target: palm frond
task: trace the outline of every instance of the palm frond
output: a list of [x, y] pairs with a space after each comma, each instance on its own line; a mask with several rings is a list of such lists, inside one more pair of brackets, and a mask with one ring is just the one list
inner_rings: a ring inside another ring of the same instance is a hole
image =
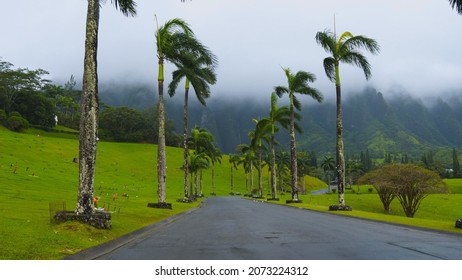
[[343, 59], [344, 62], [349, 64], [353, 64], [357, 66], [362, 69], [367, 80], [370, 79], [371, 75], [371, 67], [365, 56], [358, 52], [351, 51], [344, 56]]
[[380, 47], [377, 42], [373, 39], [364, 36], [358, 35], [360, 36], [354, 36], [350, 37], [343, 43], [342, 47], [343, 51], [340, 53], [344, 53], [352, 51], [363, 48], [370, 52], [372, 54], [378, 54], [380, 51]]
[[338, 40], [337, 39], [336, 46], [337, 51], [339, 48], [339, 46], [344, 45], [342, 44], [350, 38], [355, 37], [350, 32], [346, 31], [347, 32], [342, 33]]
[[282, 97], [284, 93], [289, 93], [289, 89], [287, 87], [281, 86], [278, 86], [274, 87], [274, 92], [280, 97]]
[[184, 76], [184, 73], [179, 70], [175, 70], [172, 74], [172, 80], [169, 85], [168, 88], [168, 93], [170, 97], [174, 96], [179, 83]]
[[317, 32], [316, 36], [315, 37], [316, 42], [323, 48], [324, 48], [326, 52], [330, 53], [335, 56], [336, 48], [336, 40], [334, 32], [333, 34], [330, 30], [326, 30], [323, 32]]
[[301, 104], [297, 97], [294, 94], [292, 99], [293, 101], [293, 105], [296, 109], [300, 111], [301, 109]]
[[136, 16], [137, 12], [136, 11], [136, 7], [137, 5], [135, 1], [131, 0], [111, 0], [111, 3], [113, 3], [116, 9], [120, 10], [125, 16], [132, 16], [132, 17]]
[[462, 15], [462, 0], [449, 0], [449, 2], [452, 8], [456, 10], [458, 13]]
[[303, 87], [305, 88], [300, 88], [298, 92], [302, 94], [307, 95], [311, 97], [317, 101], [317, 102], [321, 102], [323, 101], [323, 97], [322, 93], [318, 90], [314, 88], [310, 87]]
[[324, 59], [323, 63], [326, 75], [331, 82], [335, 82], [336, 78], [335, 73], [335, 59], [332, 57], [328, 57]]

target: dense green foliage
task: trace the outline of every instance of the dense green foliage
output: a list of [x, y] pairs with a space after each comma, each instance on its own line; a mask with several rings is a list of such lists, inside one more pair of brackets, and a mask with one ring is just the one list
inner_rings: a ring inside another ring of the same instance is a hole
[[[157, 110], [153, 107], [142, 112], [137, 110], [126, 107], [109, 107], [100, 114], [99, 137], [103, 140], [120, 142], [151, 143], [157, 143], [158, 126], [157, 117]], [[179, 138], [174, 132], [172, 121], [166, 121], [166, 143], [170, 146], [179, 146]]]
[[436, 172], [411, 164], [390, 164], [378, 169], [374, 170], [366, 174], [360, 179], [360, 183], [373, 185], [378, 193], [387, 214], [390, 210], [389, 206], [395, 197], [396, 197], [400, 203], [407, 217], [413, 217], [419, 208], [422, 200], [431, 194], [438, 193], [444, 193], [448, 190], [444, 185], [442, 180]]
[[[43, 77], [49, 73], [43, 69], [31, 70], [24, 68], [19, 68], [15, 69], [13, 64], [0, 60], [0, 108], [9, 116], [7, 126], [16, 131], [23, 129], [24, 122], [20, 117], [26, 119], [29, 123], [46, 127], [52, 127], [55, 123], [55, 109], [51, 101], [42, 95], [41, 92], [51, 82]], [[12, 112], [18, 112], [21, 116], [12, 116]]]

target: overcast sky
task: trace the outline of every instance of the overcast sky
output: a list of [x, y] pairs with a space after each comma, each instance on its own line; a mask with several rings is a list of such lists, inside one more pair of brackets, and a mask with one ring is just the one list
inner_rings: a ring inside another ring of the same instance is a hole
[[[183, 3], [179, 0], [136, 0], [139, 14], [134, 18], [126, 18], [107, 0], [101, 9], [98, 57], [98, 69], [100, 81], [145, 81], [156, 87], [157, 68], [154, 13], [161, 25], [167, 20], [177, 17], [189, 23], [198, 38], [216, 54], [219, 60], [218, 81], [214, 87], [212, 95], [269, 95], [275, 85], [284, 85], [286, 81], [281, 67], [289, 67], [295, 72], [301, 70], [312, 72], [317, 76], [317, 81], [311, 85], [322, 91], [325, 97], [334, 96], [334, 85], [326, 79], [322, 65], [323, 59], [328, 55], [314, 40], [316, 32], [328, 29], [333, 30], [335, 13], [337, 34], [348, 30], [355, 35], [364, 35], [377, 40], [381, 47], [381, 53], [376, 56], [366, 54], [372, 66], [372, 78], [366, 82], [361, 69], [341, 65], [342, 84], [345, 90], [362, 89], [366, 86], [373, 86], [386, 93], [397, 87], [402, 88], [415, 95], [434, 95], [452, 91], [462, 91], [462, 57], [459, 52], [462, 45], [462, 16], [452, 10], [447, 0], [256, 0], [195, 0]], [[85, 24], [87, 0], [15, 0], [2, 2], [0, 57], [18, 67], [41, 68], [50, 72], [52, 80], [64, 83], [73, 73], [78, 81], [82, 78]]]

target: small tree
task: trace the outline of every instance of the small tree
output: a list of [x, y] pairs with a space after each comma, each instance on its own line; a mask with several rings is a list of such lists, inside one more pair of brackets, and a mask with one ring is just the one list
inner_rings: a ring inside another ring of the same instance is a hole
[[[370, 183], [376, 188], [383, 203], [386, 211], [394, 196], [398, 199], [407, 217], [414, 217], [415, 214], [424, 198], [433, 193], [442, 193], [447, 191], [447, 188], [437, 173], [412, 164], [392, 164], [373, 171], [365, 175], [361, 180], [362, 183]], [[386, 194], [389, 200], [383, 200]], [[387, 201], [388, 206], [384, 205]]]
[[390, 213], [390, 206], [392, 202], [396, 196], [395, 191], [393, 187], [393, 183], [390, 179], [393, 175], [389, 173], [393, 171], [389, 168], [383, 168], [377, 169], [369, 172], [359, 179], [359, 184], [365, 184], [372, 185], [376, 190], [383, 205], [385, 213]]

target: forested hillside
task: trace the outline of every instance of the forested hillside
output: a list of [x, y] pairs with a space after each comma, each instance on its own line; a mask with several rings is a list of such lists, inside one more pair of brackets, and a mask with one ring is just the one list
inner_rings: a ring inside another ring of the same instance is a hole
[[[388, 153], [399, 157], [405, 154], [411, 158], [420, 159], [424, 153], [462, 147], [462, 104], [457, 97], [444, 96], [431, 103], [425, 103], [420, 99], [405, 93], [388, 95], [371, 88], [345, 96], [343, 106], [346, 154], [357, 155], [362, 151], [368, 150], [371, 157], [382, 158]], [[234, 152], [237, 145], [249, 142], [247, 135], [254, 127], [254, 120], [268, 115], [270, 96], [257, 99], [248, 97], [230, 98], [214, 98], [208, 101], [207, 107], [200, 106], [198, 102], [192, 101], [190, 105], [190, 127], [197, 125], [206, 128], [215, 135], [218, 146], [226, 153]], [[319, 155], [327, 153], [335, 154], [335, 105], [332, 100], [319, 104], [304, 104], [301, 113], [303, 117], [300, 123], [304, 132], [297, 137], [299, 150], [314, 151]], [[155, 95], [145, 88], [137, 87], [122, 94], [113, 94], [109, 89], [101, 93], [105, 103], [112, 106], [125, 105], [141, 109], [149, 106], [148, 99], [155, 105]], [[180, 95], [167, 101], [167, 117], [173, 120], [177, 132], [181, 132], [182, 122], [182, 100]], [[287, 146], [289, 137], [283, 129], [278, 137], [282, 147]], [[287, 100], [280, 100], [282, 106]]]

